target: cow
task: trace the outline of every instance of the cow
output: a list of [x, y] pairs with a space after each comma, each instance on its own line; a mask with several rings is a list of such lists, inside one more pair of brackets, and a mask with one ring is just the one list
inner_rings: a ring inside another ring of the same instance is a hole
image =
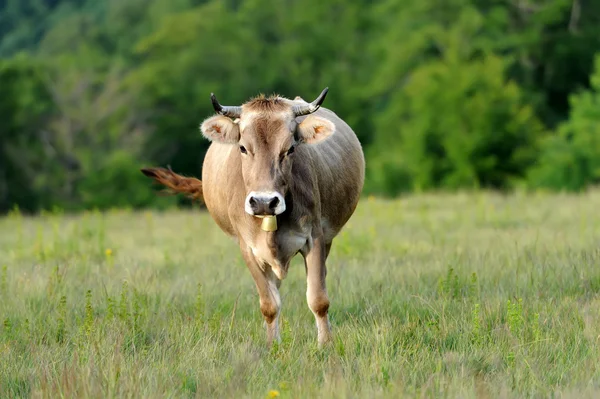
[[330, 110], [321, 106], [328, 92], [326, 87], [315, 100], [309, 103], [298, 97], [293, 100], [278, 95], [254, 97], [240, 106], [222, 106], [211, 92], [211, 100], [216, 114], [203, 121], [200, 126], [201, 134], [211, 142], [204, 159], [201, 180], [183, 177], [163, 168], [142, 169], [143, 173], [168, 187], [175, 192], [184, 193], [193, 198], [201, 197], [212, 218], [220, 228], [237, 242], [244, 260], [257, 288], [261, 312], [265, 320], [267, 347], [275, 341], [280, 342], [279, 317], [282, 304], [279, 292], [282, 281], [286, 276], [291, 259], [300, 252], [304, 259], [307, 285], [306, 292], [307, 303], [316, 320], [318, 347], [332, 341], [332, 336], [328, 313], [330, 302], [326, 287], [326, 262], [334, 239], [353, 214], [358, 204], [364, 183], [365, 163], [362, 147], [356, 135], [347, 123]]

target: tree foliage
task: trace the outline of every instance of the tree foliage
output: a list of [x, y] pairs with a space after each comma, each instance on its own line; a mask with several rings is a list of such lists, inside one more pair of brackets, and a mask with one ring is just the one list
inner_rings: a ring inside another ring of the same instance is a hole
[[208, 95], [213, 91], [222, 103], [238, 104], [261, 92], [312, 98], [328, 85], [331, 89], [325, 104], [352, 125], [367, 152], [367, 192], [392, 195], [411, 190], [478, 188], [510, 189], [516, 184], [557, 189], [581, 189], [598, 180], [593, 149], [594, 100], [599, 87], [590, 84], [594, 57], [600, 53], [600, 4], [583, 0], [450, 0], [442, 3], [431, 0], [329, 1], [199, 0], [0, 0], [0, 115], [4, 122], [0, 128], [0, 212], [17, 205], [30, 210], [58, 206], [72, 209], [117, 206], [147, 206], [171, 203], [153, 195], [153, 189], [137, 170], [146, 165], [171, 166], [180, 173], [199, 176], [207, 143], [198, 132], [200, 122], [213, 113]]
[[2, 93], [0, 97], [0, 114], [2, 118], [0, 125], [0, 210], [6, 210], [13, 206], [17, 205], [26, 210], [34, 210], [41, 206], [42, 194], [36, 184], [37, 177], [36, 173], [45, 157], [44, 144], [38, 135], [38, 127], [43, 125], [52, 111], [52, 104], [49, 93], [44, 83], [43, 66], [28, 57], [20, 56], [13, 59], [0, 61], [0, 86]]
[[446, 28], [441, 25], [423, 28], [434, 42], [437, 54], [422, 60], [418, 68], [410, 67], [399, 90], [393, 90], [385, 112], [375, 119], [375, 129], [379, 134], [368, 152], [372, 161], [369, 171], [368, 187], [375, 191], [394, 194], [401, 191], [431, 189], [440, 187], [448, 189], [465, 188], [506, 188], [523, 178], [526, 170], [535, 159], [538, 139], [543, 133], [543, 127], [531, 106], [527, 104], [524, 92], [514, 81], [507, 80], [507, 61], [483, 48], [484, 40], [477, 42], [476, 35], [483, 29], [484, 19], [474, 8], [459, 7], [456, 11], [457, 20]]
[[596, 59], [596, 68], [591, 80], [591, 88], [572, 95], [570, 99], [571, 110], [569, 119], [560, 125], [556, 135], [550, 136], [543, 145], [538, 164], [530, 170], [529, 177], [532, 186], [552, 189], [563, 189], [575, 191], [583, 189], [590, 183], [595, 184], [600, 183], [600, 54]]

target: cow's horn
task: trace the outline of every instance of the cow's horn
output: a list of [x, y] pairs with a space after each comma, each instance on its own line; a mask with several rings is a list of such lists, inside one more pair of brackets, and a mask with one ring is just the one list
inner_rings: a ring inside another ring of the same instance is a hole
[[313, 102], [308, 104], [296, 105], [293, 107], [293, 111], [296, 117], [305, 115], [310, 114], [314, 112], [319, 109], [325, 98], [328, 92], [328, 87], [326, 87], [321, 93]]
[[215, 111], [219, 114], [233, 118], [239, 118], [243, 109], [239, 106], [222, 106], [218, 101], [213, 93], [211, 93], [211, 100]]

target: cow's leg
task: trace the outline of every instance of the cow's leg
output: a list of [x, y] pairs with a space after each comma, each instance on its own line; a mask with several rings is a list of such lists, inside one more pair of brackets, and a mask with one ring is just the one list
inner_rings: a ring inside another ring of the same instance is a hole
[[255, 282], [259, 296], [260, 304], [260, 309], [265, 321], [267, 334], [267, 345], [271, 346], [274, 340], [280, 342], [279, 323], [279, 315], [281, 307], [281, 301], [279, 291], [280, 281], [268, 266], [265, 272], [261, 268], [248, 247], [242, 247], [242, 254], [246, 264]]
[[307, 278], [307, 302], [309, 307], [315, 316], [318, 333], [318, 341], [319, 347], [331, 340], [332, 336], [328, 317], [329, 301], [326, 288], [326, 259], [329, 253], [331, 247], [331, 243], [327, 244], [324, 241], [322, 236], [313, 241], [313, 246], [308, 253], [304, 256]]

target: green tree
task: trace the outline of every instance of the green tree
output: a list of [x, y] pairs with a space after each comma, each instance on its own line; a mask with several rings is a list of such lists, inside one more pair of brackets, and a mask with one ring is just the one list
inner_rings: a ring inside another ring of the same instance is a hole
[[[125, 85], [124, 80], [127, 73], [125, 69], [116, 65], [106, 72], [66, 64], [56, 64], [48, 84], [57, 112], [45, 127], [47, 142], [54, 150], [36, 184], [53, 194], [47, 196], [53, 203], [66, 208], [105, 208], [127, 204], [136, 207], [167, 201], [152, 196], [152, 188], [138, 170], [148, 160], [142, 149], [146, 139], [151, 132], [145, 113], [135, 106], [136, 90], [131, 84]], [[78, 168], [66, 169], [54, 160], [62, 157], [70, 160]]]
[[388, 194], [409, 190], [422, 190], [440, 187], [449, 189], [464, 188], [507, 188], [523, 177], [527, 169], [535, 159], [537, 142], [544, 130], [518, 85], [506, 79], [505, 60], [493, 54], [478, 55], [476, 43], [470, 49], [469, 40], [482, 27], [483, 19], [475, 10], [463, 9], [456, 23], [446, 31], [426, 30], [442, 55], [420, 65], [407, 73], [401, 89], [392, 94], [386, 108], [376, 120], [377, 137], [368, 152], [369, 170], [367, 189]]
[[511, 62], [508, 69], [509, 77], [514, 80], [528, 92], [529, 102], [533, 104], [547, 126], [553, 127], [568, 117], [570, 94], [589, 86], [589, 78], [592, 72], [594, 55], [600, 48], [600, 2], [581, 0], [534, 0], [530, 1], [508, 0], [473, 0], [472, 2], [486, 18], [485, 35], [488, 42], [488, 48], [498, 54], [510, 55]]
[[600, 54], [596, 56], [595, 71], [591, 79], [591, 88], [570, 96], [570, 103], [571, 109], [569, 119], [559, 126], [556, 134], [548, 138], [544, 143], [539, 161], [531, 170], [528, 177], [530, 185], [535, 188], [547, 188], [557, 190], [579, 191], [589, 186], [600, 182]]
[[40, 194], [34, 184], [37, 175], [38, 167], [46, 157], [47, 150], [44, 146], [42, 126], [49, 116], [53, 109], [51, 97], [45, 85], [44, 72], [44, 65], [26, 56], [19, 56], [9, 60], [0, 60], [0, 86], [2, 93], [0, 97], [0, 117], [3, 121], [0, 125], [0, 212], [4, 212], [16, 205], [27, 211], [35, 210], [39, 206]]
[[[592, 146], [583, 139], [583, 120], [594, 120], [590, 99], [598, 89], [568, 97], [589, 87], [594, 55], [600, 51], [600, 2], [577, 0], [407, 0], [355, 1], [179, 0], [0, 0], [0, 118], [0, 212], [16, 203], [30, 210], [57, 205], [68, 207], [108, 206], [112, 197], [115, 203], [152, 204], [142, 177], [128, 172], [146, 164], [170, 165], [180, 173], [199, 175], [208, 142], [202, 138], [197, 126], [213, 112], [208, 95], [213, 91], [223, 103], [238, 104], [261, 92], [312, 98], [326, 86], [331, 88], [325, 104], [352, 125], [367, 152], [367, 190], [394, 194], [405, 190], [468, 187], [506, 188], [523, 178], [524, 171], [539, 157], [538, 137], [560, 125], [556, 135], [544, 141], [542, 157], [527, 177], [532, 186], [580, 188], [595, 180]], [[117, 190], [103, 198], [92, 195], [103, 187]], [[549, 166], [552, 162], [563, 166], [559, 174]]]
[[138, 101], [151, 115], [150, 123], [157, 129], [147, 140], [146, 152], [155, 163], [162, 165], [170, 164], [177, 171], [196, 174], [200, 172], [204, 152], [209, 144], [202, 139], [198, 126], [202, 119], [213, 112], [209, 96], [214, 91], [223, 103], [239, 102], [252, 91], [247, 88], [256, 82], [250, 73], [254, 55], [252, 42], [243, 27], [231, 29], [235, 24], [235, 15], [231, 16], [222, 2], [212, 2], [205, 5], [165, 17], [158, 29], [138, 43], [136, 51], [143, 61], [130, 77], [130, 83], [144, 88]]
[[[199, 123], [214, 112], [208, 95], [213, 91], [223, 103], [238, 104], [261, 92], [275, 92], [292, 97], [300, 95], [306, 98], [317, 95], [326, 85], [332, 89], [327, 104], [355, 124], [365, 123], [367, 112], [355, 112], [365, 100], [356, 95], [363, 89], [357, 82], [364, 72], [358, 68], [363, 59], [360, 46], [365, 41], [364, 27], [366, 16], [361, 15], [360, 3], [346, 4], [341, 1], [325, 3], [313, 0], [306, 2], [275, 3], [264, 0], [250, 0], [233, 6], [220, 1], [215, 1], [165, 17], [159, 28], [139, 43], [136, 49], [143, 62], [131, 77], [144, 91], [140, 100], [151, 113], [156, 132], [148, 141], [147, 151], [155, 162], [162, 165], [171, 164], [173, 168], [185, 173], [200, 174], [203, 156], [209, 144], [201, 136], [198, 130]], [[340, 21], [336, 24], [315, 21]]]

